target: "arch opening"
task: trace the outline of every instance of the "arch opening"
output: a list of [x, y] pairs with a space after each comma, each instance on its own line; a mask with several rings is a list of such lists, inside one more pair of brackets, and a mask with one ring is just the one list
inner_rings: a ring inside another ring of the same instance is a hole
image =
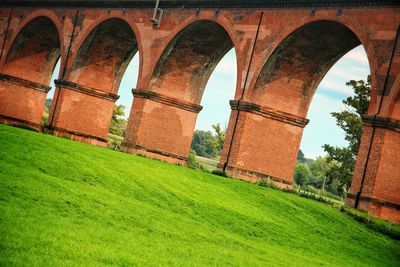
[[195, 152], [197, 164], [210, 171], [216, 169], [221, 156], [222, 151], [231, 111], [229, 100], [234, 100], [237, 76], [236, 50], [232, 49], [225, 54], [212, 73], [205, 88], [201, 103], [203, 109], [199, 114], [196, 123], [191, 148], [192, 153]]
[[140, 88], [134, 92], [136, 96], [131, 113], [131, 121], [128, 127], [128, 134], [125, 138], [123, 148], [126, 151], [161, 159], [171, 162], [187, 165], [194, 130], [198, 114], [202, 108], [200, 104], [205, 87], [213, 71], [220, 60], [233, 46], [233, 42], [224, 27], [214, 21], [204, 20], [198, 20], [180, 28], [167, 42], [150, 72], [152, 73], [143, 79], [140, 83], [148, 82], [147, 88]]
[[[198, 136], [203, 135], [218, 141], [212, 128], [213, 124], [220, 123], [222, 130], [228, 120], [230, 112], [229, 100], [233, 98], [236, 87], [236, 56], [231, 38], [225, 29], [218, 23], [206, 20], [199, 20], [188, 25], [175, 36], [163, 52], [152, 74], [149, 90], [193, 105], [205, 105], [199, 116], [194, 113], [176, 116], [180, 111], [172, 115], [175, 120], [174, 125], [177, 130], [177, 139], [170, 142], [179, 142], [183, 144], [179, 152], [186, 156], [190, 148], [199, 147], [203, 144], [194, 145], [195, 141], [210, 143]], [[215, 158], [219, 156], [221, 148], [212, 151], [206, 147], [207, 155], [197, 151], [197, 155]], [[204, 99], [203, 95], [207, 87], [209, 88]], [[226, 110], [217, 108], [225, 106]], [[211, 165], [217, 165], [215, 160]], [[224, 110], [227, 114], [221, 114]], [[235, 73], [226, 73], [231, 71]]]
[[88, 35], [79, 49], [69, 74], [69, 79], [73, 82], [86, 86], [95, 88], [104, 91], [116, 94], [123, 75], [128, 65], [138, 50], [137, 40], [131, 28], [127, 22], [117, 18], [113, 18], [105, 21], [100, 24]]
[[53, 103], [54, 96], [55, 90], [55, 86], [54, 82], [59, 76], [60, 68], [61, 64], [61, 60], [62, 59], [58, 58], [52, 72], [52, 74], [50, 82], [50, 86], [51, 88], [47, 93], [42, 116], [41, 124], [42, 128], [46, 127], [49, 118], [51, 107]]
[[[65, 110], [63, 116], [70, 116], [66, 114], [70, 112], [79, 113], [79, 121], [72, 121], [63, 127], [90, 135], [93, 139], [100, 140], [100, 146], [105, 146], [105, 140], [113, 148], [117, 149], [122, 141], [126, 125], [126, 109], [124, 115], [122, 114], [121, 103], [125, 108], [131, 105], [126, 102], [133, 99], [130, 90], [136, 82], [137, 74], [127, 66], [136, 65], [132, 68], [137, 69], [138, 65], [138, 60], [133, 60], [134, 56], [139, 54], [136, 36], [128, 23], [122, 19], [118, 18], [110, 18], [96, 25], [94, 29], [90, 31], [81, 44], [76, 55], [73, 60], [71, 68], [64, 79], [68, 81], [77, 84], [78, 92], [75, 96], [69, 95], [63, 100], [69, 102], [74, 106], [74, 111], [69, 111]], [[94, 96], [80, 93], [89, 90], [96, 92]], [[122, 81], [123, 92], [121, 92], [124, 101], [117, 95], [119, 92]], [[79, 97], [79, 102], [73, 99]]]
[[108, 147], [112, 149], [119, 149], [122, 143], [125, 136], [127, 124], [131, 108], [132, 103], [134, 98], [131, 91], [132, 88], [137, 82], [139, 71], [139, 53], [136, 54], [129, 63], [123, 76], [120, 83], [118, 91], [119, 91], [120, 98], [116, 101], [108, 133]]
[[193, 22], [193, 23], [187, 26], [176, 35], [162, 54], [153, 72], [150, 84], [150, 90], [197, 104], [201, 102], [203, 92], [212, 72], [225, 54], [233, 48], [233, 43], [225, 29], [215, 22], [204, 20]]
[[[350, 186], [349, 180], [345, 186], [343, 182], [351, 177], [348, 170], [354, 165], [357, 155], [358, 148], [354, 149], [354, 144], [360, 144], [362, 128], [346, 135], [334, 124], [341, 125], [328, 113], [346, 111], [354, 114], [354, 125], [348, 127], [359, 127], [363, 123], [357, 111], [343, 105], [341, 100], [354, 95], [352, 88], [346, 86], [346, 82], [353, 80], [366, 80], [370, 73], [367, 56], [362, 48], [360, 40], [352, 30], [340, 23], [332, 21], [316, 21], [304, 25], [292, 33], [282, 41], [265, 63], [252, 91], [250, 97], [263, 107], [278, 111], [302, 120], [307, 116], [312, 100], [321, 102], [322, 106], [313, 105], [312, 112], [309, 116], [320, 124], [310, 123], [310, 128], [306, 130], [303, 138], [303, 131], [301, 127], [292, 127], [285, 136], [287, 144], [284, 146], [287, 150], [281, 153], [280, 157], [290, 157], [286, 166], [294, 166], [286, 172], [286, 177], [293, 177], [293, 170], [296, 163], [296, 156], [301, 155], [299, 151], [300, 143], [303, 151], [310, 156], [310, 150], [307, 146], [320, 141], [319, 156], [327, 156], [328, 152], [323, 151], [322, 146], [326, 144], [335, 146], [326, 148], [334, 159], [337, 153], [345, 153], [348, 157], [348, 164], [338, 162], [343, 166], [342, 171], [347, 171], [339, 174], [345, 178], [336, 181], [338, 189], [335, 193], [344, 193]], [[355, 72], [350, 66], [349, 60], [344, 65], [342, 61], [358, 52], [359, 59], [364, 62], [367, 69], [359, 72], [360, 65]], [[294, 183], [299, 182], [296, 178], [304, 175], [303, 165], [298, 171], [296, 167]], [[318, 158], [315, 164], [328, 168], [323, 158]], [[332, 69], [331, 75], [337, 75], [336, 79], [325, 75]], [[336, 145], [349, 150], [333, 150]], [[315, 178], [316, 174], [310, 173], [309, 178]], [[335, 167], [328, 167], [334, 169], [338, 175], [339, 169]], [[323, 81], [323, 79], [330, 80], [330, 84]], [[320, 84], [323, 88], [316, 92]], [[305, 161], [306, 165], [311, 164], [311, 161]], [[326, 121], [319, 120], [320, 117], [324, 117]], [[317, 166], [310, 165], [310, 170]], [[368, 111], [363, 109], [362, 114]], [[284, 131], [284, 125], [280, 131]], [[303, 173], [298, 175], [297, 171]], [[334, 88], [329, 88], [334, 84]]]
[[15, 37], [9, 49], [2, 67], [2, 81], [5, 82], [0, 84], [0, 113], [1, 121], [9, 124], [24, 125], [39, 131], [43, 129], [43, 122], [42, 117], [45, 106], [46, 96], [49, 90], [50, 80], [57, 62], [61, 55], [61, 45], [59, 33], [56, 26], [50, 18], [43, 16], [38, 16], [24, 24]]
[[35, 82], [48, 85], [58, 58], [59, 59], [61, 51], [60, 39], [58, 31], [53, 22], [47, 17], [40, 16], [29, 22], [18, 34], [12, 45], [10, 50], [7, 56], [5, 64], [3, 68], [6, 73]]
[[[349, 167], [352, 166], [357, 158], [357, 154], [344, 154], [345, 151], [353, 151], [358, 150], [361, 140], [361, 136], [363, 128], [361, 119], [358, 115], [359, 111], [352, 107], [343, 103], [343, 100], [356, 96], [352, 86], [345, 85], [351, 80], [358, 81], [363, 80], [366, 86], [370, 87], [367, 80], [370, 71], [366, 54], [362, 46], [358, 46], [340, 58], [328, 72], [321, 82], [310, 104], [308, 115], [310, 121], [304, 131], [300, 146], [301, 151], [305, 154], [307, 164], [310, 168], [311, 174], [308, 184], [322, 191], [329, 192], [343, 197], [345, 193], [350, 185], [349, 181], [344, 184], [343, 182], [350, 178], [345, 172], [340, 175], [334, 175], [334, 170], [337, 166], [333, 163], [328, 164], [326, 160], [328, 155], [323, 146], [327, 145], [333, 148], [340, 148], [343, 152], [343, 162], [345, 157]], [[349, 125], [347, 132], [337, 125], [338, 121], [331, 113], [344, 114], [340, 117], [343, 124], [352, 118], [352, 125]], [[366, 105], [357, 105], [359, 110], [363, 110], [363, 114], [367, 113]], [[357, 97], [354, 101], [358, 101], [367, 97], [365, 92]], [[325, 166], [325, 170], [315, 172], [315, 166]], [[322, 175], [324, 179], [315, 177]], [[349, 171], [353, 172], [354, 166]], [[301, 159], [299, 163], [305, 163]], [[357, 86], [362, 85], [357, 82]], [[334, 152], [333, 156], [338, 154]], [[322, 181], [326, 178], [325, 183]], [[365, 103], [363, 99], [361, 103]]]
[[258, 99], [259, 104], [302, 117], [306, 116], [309, 105], [318, 85], [331, 67], [344, 55], [352, 49], [361, 44], [357, 36], [347, 27], [337, 22], [329, 21], [316, 21], [305, 25], [296, 30], [285, 39], [275, 50], [264, 65], [252, 92], [251, 98]]

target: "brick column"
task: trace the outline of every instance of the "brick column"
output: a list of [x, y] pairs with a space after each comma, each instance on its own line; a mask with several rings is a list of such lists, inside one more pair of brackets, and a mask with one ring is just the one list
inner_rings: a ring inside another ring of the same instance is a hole
[[[304, 127], [309, 123], [307, 119], [252, 103], [243, 101], [232, 100], [230, 102], [232, 110], [228, 131], [223, 150], [219, 167], [223, 167], [227, 161], [227, 174], [231, 176], [247, 180], [254, 182], [260, 179], [269, 179], [280, 187], [291, 187], [293, 183], [293, 173], [297, 158], [297, 155]], [[236, 119], [238, 119], [236, 130], [233, 138], [232, 147], [229, 154], [229, 145], [232, 138], [233, 129]]]
[[115, 102], [120, 97], [112, 93], [108, 93], [91, 87], [83, 86], [73, 82], [61, 80], [55, 80], [58, 92], [58, 98], [54, 101], [56, 106], [51, 109], [55, 117], [51, 120], [52, 113], [49, 117], [48, 127], [51, 133], [57, 136], [66, 136], [79, 141], [105, 147], [107, 143], [108, 132]]
[[41, 120], [45, 104], [47, 93], [52, 88], [46, 85], [2, 73], [0, 73], [0, 122], [13, 125], [24, 125], [30, 127], [39, 131], [41, 128]]
[[160, 159], [168, 162], [186, 165], [187, 163], [191, 143], [198, 112], [203, 108], [199, 105], [170, 97], [150, 91], [135, 89], [133, 91], [134, 99], [126, 132], [124, 141], [122, 145], [122, 150], [130, 153], [143, 155], [154, 158]]
[[[386, 117], [377, 116], [374, 122], [374, 117], [366, 115], [362, 117], [365, 125], [355, 169], [350, 190], [347, 196], [346, 203], [350, 206], [354, 207], [356, 197], [363, 183], [361, 191], [358, 209], [365, 211], [372, 215], [398, 223], [400, 223], [400, 121]], [[372, 142], [367, 167], [366, 165], [368, 153], [368, 149], [370, 145], [373, 128], [375, 126], [375, 133]], [[365, 165], [366, 169], [364, 180], [362, 183]]]

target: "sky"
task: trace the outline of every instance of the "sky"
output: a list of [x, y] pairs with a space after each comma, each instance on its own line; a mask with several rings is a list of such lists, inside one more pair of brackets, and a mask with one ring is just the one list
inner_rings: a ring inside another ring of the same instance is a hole
[[[342, 57], [329, 71], [320, 84], [312, 100], [307, 117], [311, 122], [305, 127], [300, 147], [307, 158], [313, 158], [326, 155], [321, 146], [327, 144], [338, 146], [346, 146], [347, 142], [344, 138], [344, 132], [336, 125], [336, 121], [330, 114], [331, 112], [344, 110], [344, 106], [341, 101], [353, 94], [352, 89], [344, 84], [351, 79], [355, 80], [366, 79], [370, 72], [368, 61], [365, 51], [362, 46], [358, 46]], [[199, 114], [195, 128], [201, 130], [208, 130], [212, 131], [211, 124], [220, 123], [222, 127], [228, 124], [231, 108], [230, 110], [229, 100], [233, 99], [236, 86], [236, 62], [234, 50], [232, 48], [221, 60], [212, 74], [205, 89], [201, 103], [203, 109]], [[126, 117], [128, 117], [133, 99], [131, 89], [135, 88], [138, 76], [139, 54], [136, 54], [130, 63], [122, 79], [118, 93], [120, 97], [116, 104], [123, 104], [126, 108]], [[53, 74], [52, 81], [57, 78], [59, 69], [59, 63], [58, 63]], [[51, 98], [54, 93], [54, 89], [49, 92], [48, 98]], [[54, 88], [54, 82], [50, 84]]]

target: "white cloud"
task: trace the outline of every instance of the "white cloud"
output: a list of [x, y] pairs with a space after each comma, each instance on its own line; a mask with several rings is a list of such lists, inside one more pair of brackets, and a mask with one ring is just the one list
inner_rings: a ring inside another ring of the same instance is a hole
[[219, 63], [214, 71], [215, 71], [215, 74], [234, 74], [236, 77], [237, 67], [236, 61], [229, 58], [227, 59], [229, 60], [224, 60]]
[[234, 49], [232, 49], [226, 54], [218, 64], [213, 73], [213, 75], [217, 75], [228, 76], [236, 79], [237, 68], [236, 55]]
[[345, 96], [352, 94], [352, 89], [349, 87], [345, 85], [345, 84], [347, 80], [341, 80], [333, 79], [330, 77], [328, 77], [322, 81], [319, 86], [319, 88], [325, 88], [330, 91], [334, 92], [339, 93]]
[[345, 66], [339, 65], [337, 66], [332, 68], [329, 72], [329, 76], [334, 76], [331, 78], [338, 78], [345, 81], [361, 79], [362, 73], [367, 72], [363, 70], [365, 69], [357, 68], [357, 69], [351, 66]]
[[342, 100], [324, 95], [317, 92], [314, 97], [309, 110], [309, 115], [310, 113], [314, 114], [315, 118], [319, 118], [318, 114], [319, 115], [323, 112], [328, 113], [336, 111], [339, 111], [344, 108], [344, 103], [343, 105]]
[[342, 57], [342, 59], [346, 59], [349, 60], [354, 61], [367, 67], [369, 66], [369, 64], [367, 56], [362, 46], [360, 46], [352, 50]]
[[331, 91], [347, 96], [353, 93], [351, 88], [345, 85], [349, 80], [365, 80], [370, 73], [368, 62], [365, 52], [361, 46], [360, 46], [352, 50], [336, 63], [328, 72], [322, 81], [319, 86]]

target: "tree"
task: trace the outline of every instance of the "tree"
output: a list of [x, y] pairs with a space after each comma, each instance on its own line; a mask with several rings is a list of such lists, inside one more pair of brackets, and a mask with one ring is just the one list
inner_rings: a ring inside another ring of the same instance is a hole
[[310, 169], [309, 169], [307, 165], [303, 164], [297, 164], [295, 168], [294, 175], [294, 180], [297, 185], [301, 187], [304, 187], [307, 183], [311, 175]]
[[330, 166], [325, 157], [318, 157], [310, 164], [309, 168], [312, 174], [312, 179], [310, 180], [310, 184], [317, 188], [323, 188], [326, 182], [327, 174], [330, 168]]
[[51, 107], [52, 101], [54, 99], [46, 99], [45, 104], [45, 111], [49, 112]]
[[210, 158], [214, 158], [217, 154], [216, 145], [216, 141], [215, 137], [212, 133], [211, 131], [197, 130], [194, 133], [192, 142], [191, 147], [196, 153], [199, 156]]
[[115, 105], [114, 109], [113, 110], [112, 118], [109, 130], [109, 133], [120, 136], [123, 136], [125, 132], [126, 126], [126, 121], [123, 117], [125, 114], [125, 106], [121, 104], [122, 105]]
[[313, 159], [307, 158], [305, 156], [301, 149], [299, 149], [297, 157], [297, 162], [300, 163], [307, 165], [310, 165], [313, 161]]
[[334, 176], [331, 175], [332, 169], [336, 167], [337, 163], [338, 162], [330, 161], [325, 157], [317, 157], [311, 164], [309, 167], [312, 174], [312, 178], [310, 182], [314, 187], [319, 188], [323, 191], [328, 188], [328, 192], [329, 191], [333, 193], [337, 193], [339, 191], [333, 186], [336, 184], [335, 181]]
[[52, 99], [46, 99], [44, 109], [42, 116], [41, 123], [42, 128], [44, 128], [47, 123], [52, 102]]
[[219, 157], [224, 143], [226, 133], [226, 129], [222, 131], [220, 124], [213, 124], [212, 127], [216, 133], [214, 135], [211, 131], [197, 130], [194, 133], [191, 148], [199, 156], [205, 157], [213, 159]]
[[346, 110], [339, 112], [330, 113], [336, 118], [336, 124], [345, 131], [345, 138], [350, 144], [346, 147], [334, 147], [326, 143], [323, 147], [328, 154], [327, 158], [328, 162], [338, 162], [329, 171], [328, 175], [332, 180], [337, 179], [339, 194], [340, 192], [349, 188], [351, 181], [362, 134], [363, 126], [361, 115], [367, 113], [370, 100], [370, 93], [371, 89], [370, 84], [370, 77], [369, 75], [366, 82], [362, 80], [356, 81], [352, 80], [346, 83], [347, 86], [351, 86], [354, 92], [354, 96], [349, 97], [342, 102], [346, 105]]
[[216, 123], [218, 124], [213, 124], [212, 127], [214, 130], [216, 134], [216, 149], [218, 150], [218, 154], [220, 154], [222, 150], [224, 144], [226, 133], [226, 127], [223, 131], [221, 128], [220, 123]]
[[302, 163], [306, 162], [305, 161], [305, 157], [304, 154], [301, 149], [299, 149], [297, 157], [297, 162]]

